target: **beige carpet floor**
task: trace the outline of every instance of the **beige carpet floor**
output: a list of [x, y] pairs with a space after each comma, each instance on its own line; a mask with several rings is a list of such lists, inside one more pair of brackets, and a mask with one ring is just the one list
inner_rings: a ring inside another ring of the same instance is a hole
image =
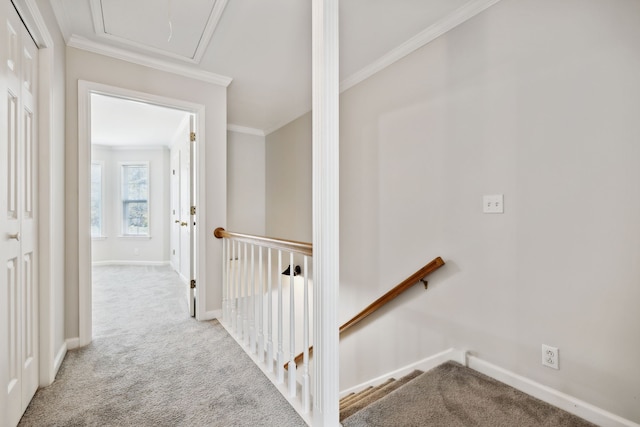
[[217, 321], [199, 322], [189, 317], [187, 312], [185, 287], [169, 267], [97, 267], [93, 269], [94, 339], [91, 345], [68, 353], [55, 382], [50, 386], [39, 390], [24, 414], [19, 426], [283, 426], [300, 427], [306, 425], [270, 382]]

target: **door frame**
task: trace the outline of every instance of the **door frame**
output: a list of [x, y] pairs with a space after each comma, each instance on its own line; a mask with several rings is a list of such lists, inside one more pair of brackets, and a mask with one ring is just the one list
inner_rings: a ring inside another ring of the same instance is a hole
[[[198, 142], [196, 146], [196, 163], [191, 166], [196, 168], [195, 191], [198, 223], [205, 224], [206, 213], [205, 196], [206, 183], [205, 176], [205, 106], [200, 104], [83, 80], [78, 80], [78, 87], [78, 235], [79, 293], [78, 297], [79, 311], [79, 346], [88, 345], [92, 339], [92, 268], [90, 222], [90, 199], [91, 129], [91, 108], [90, 95], [94, 93], [142, 102], [185, 111], [193, 114], [196, 119]], [[206, 226], [196, 227], [196, 280], [203, 285], [198, 287], [198, 296], [196, 302], [196, 319], [205, 320], [206, 284]]]

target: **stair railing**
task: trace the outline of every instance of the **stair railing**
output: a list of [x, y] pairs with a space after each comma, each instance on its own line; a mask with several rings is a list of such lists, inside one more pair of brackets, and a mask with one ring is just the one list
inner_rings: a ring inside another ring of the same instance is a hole
[[[423, 283], [426, 290], [427, 286], [427, 282], [424, 278], [445, 264], [441, 257], [437, 257], [383, 295], [341, 326], [339, 330], [340, 335], [348, 330], [381, 308], [419, 282]], [[297, 365], [304, 357], [310, 357], [313, 353], [313, 348], [312, 346], [295, 357], [294, 361]], [[289, 370], [290, 361], [283, 367], [287, 370]], [[295, 368], [296, 365], [290, 365]]]
[[[309, 261], [313, 254], [312, 245], [308, 243], [230, 232], [218, 227], [214, 232], [214, 236], [223, 240], [222, 256], [223, 288], [222, 324], [265, 373], [303, 418], [311, 419], [311, 403], [309, 357], [310, 330], [309, 292], [310, 282]], [[288, 258], [287, 266], [289, 277], [288, 322], [285, 316], [285, 296], [283, 290], [283, 260]], [[299, 391], [295, 368], [286, 373], [287, 381], [285, 386], [285, 351], [289, 354], [288, 365], [297, 366], [302, 362]], [[297, 344], [303, 351], [300, 359], [296, 360], [296, 328], [302, 328], [302, 343]], [[295, 289], [294, 276], [302, 277], [303, 291]], [[296, 309], [300, 309], [302, 304], [302, 319], [296, 318]], [[303, 266], [299, 274], [296, 265], [299, 261]], [[300, 292], [302, 292], [302, 301], [300, 304]]]

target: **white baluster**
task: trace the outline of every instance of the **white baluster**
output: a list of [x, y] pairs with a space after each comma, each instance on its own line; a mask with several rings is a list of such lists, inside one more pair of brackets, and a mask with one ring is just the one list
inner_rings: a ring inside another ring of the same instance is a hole
[[232, 294], [231, 307], [231, 324], [232, 329], [237, 335], [237, 272], [236, 249], [236, 241], [231, 242], [232, 248], [231, 246], [232, 252], [231, 256], [232, 264], [232, 274], [231, 281], [230, 285]]
[[267, 372], [273, 372], [273, 359], [274, 361], [272, 332], [273, 328], [273, 313], [272, 276], [272, 252], [271, 248], [268, 248], [267, 271], [267, 289], [268, 293], [267, 298], [267, 339], [266, 352]]
[[276, 370], [278, 383], [284, 383], [284, 369], [283, 365], [284, 361], [283, 342], [283, 306], [282, 283], [282, 251], [278, 250], [278, 269], [277, 271], [278, 283], [278, 342], [277, 362]]
[[228, 266], [226, 244], [227, 246], [227, 239], [222, 239], [222, 294], [223, 292], [222, 301], [222, 321], [225, 323], [228, 315], [227, 310], [228, 295], [227, 282], [228, 272], [227, 270]]
[[239, 241], [238, 243], [237, 252], [237, 312], [237, 326], [236, 333], [238, 337], [242, 337], [243, 326], [242, 297], [242, 266], [244, 262], [244, 258], [242, 255], [242, 247]]
[[231, 313], [233, 297], [232, 284], [233, 283], [232, 276], [232, 256], [231, 252], [232, 246], [232, 242], [228, 239], [226, 239], [227, 255], [227, 275], [226, 279], [227, 283], [227, 305], [226, 322], [230, 328], [232, 324], [232, 313]]
[[303, 355], [302, 378], [302, 409], [303, 413], [308, 413], [310, 409], [310, 402], [309, 365], [309, 293], [308, 270], [308, 256], [304, 256], [304, 278], [303, 315]]
[[290, 329], [289, 333], [290, 337], [290, 355], [288, 367], [288, 373], [289, 397], [295, 397], [297, 389], [296, 384], [296, 374], [295, 351], [295, 292], [294, 279], [295, 272], [293, 252], [290, 252], [289, 263], [289, 273], [290, 271], [289, 282], [290, 289], [289, 296], [290, 300], [289, 307], [290, 308], [289, 313]]
[[262, 247], [259, 247], [259, 287], [258, 310], [258, 333], [257, 337], [258, 353], [258, 360], [262, 363], [264, 363], [264, 359], [265, 347], [263, 331], [264, 317], [263, 319], [264, 313], [263, 309], [264, 299], [264, 286], [263, 255], [263, 251]]
[[248, 317], [249, 309], [248, 305], [249, 295], [248, 265], [247, 247], [247, 243], [243, 244], [244, 249], [243, 278], [244, 287], [243, 296], [243, 335], [242, 335], [245, 345], [248, 345], [249, 341], [249, 324]]
[[251, 248], [251, 259], [250, 292], [250, 296], [248, 302], [250, 306], [249, 315], [249, 351], [251, 354], [255, 353], [256, 334], [255, 327], [255, 308], [255, 263], [254, 250], [254, 246], [252, 243]]
[[227, 291], [226, 312], [225, 322], [230, 326], [231, 314], [231, 300], [232, 296], [231, 285], [232, 282], [231, 277], [231, 255], [230, 251], [231, 249], [230, 245], [231, 243], [229, 239], [225, 239], [226, 255], [226, 287]]

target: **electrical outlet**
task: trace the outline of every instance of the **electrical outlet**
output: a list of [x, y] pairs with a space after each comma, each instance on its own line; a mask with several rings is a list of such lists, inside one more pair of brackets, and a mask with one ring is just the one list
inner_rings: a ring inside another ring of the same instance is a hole
[[559, 350], [558, 348], [542, 344], [542, 365], [555, 369], [559, 369]]

